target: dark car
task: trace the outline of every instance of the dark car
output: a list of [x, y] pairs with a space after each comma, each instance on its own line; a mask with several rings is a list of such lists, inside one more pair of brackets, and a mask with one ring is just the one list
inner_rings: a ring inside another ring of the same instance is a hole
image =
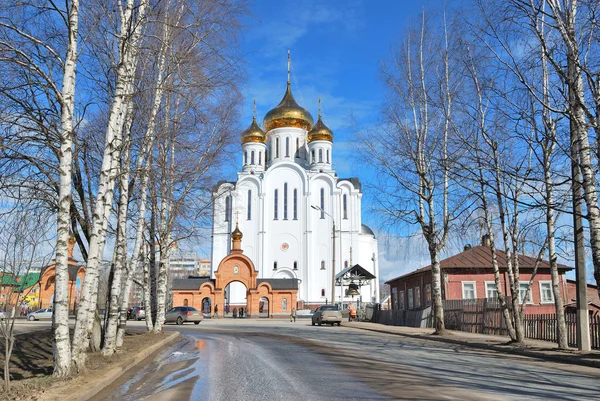
[[145, 308], [142, 306], [134, 306], [128, 314], [128, 319], [131, 319], [139, 321], [140, 320], [145, 319]]
[[336, 324], [340, 327], [342, 319], [342, 314], [337, 305], [322, 305], [316, 309], [312, 317], [312, 325], [318, 324], [319, 326], [324, 323], [326, 324], [328, 323], [332, 325]]
[[165, 317], [165, 323], [171, 322], [175, 322], [176, 324], [180, 325], [186, 322], [194, 322], [197, 326], [203, 319], [203, 314], [195, 308], [187, 306], [177, 306], [166, 312]]

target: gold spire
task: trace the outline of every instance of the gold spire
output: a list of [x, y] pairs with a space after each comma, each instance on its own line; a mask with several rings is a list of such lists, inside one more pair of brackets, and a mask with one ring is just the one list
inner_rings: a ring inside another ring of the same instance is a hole
[[307, 135], [309, 143], [310, 142], [321, 140], [332, 142], [334, 136], [332, 131], [324, 124], [322, 120], [321, 105], [321, 99], [319, 96], [318, 105], [318, 120], [314, 127], [309, 131]]
[[267, 132], [273, 129], [281, 127], [291, 127], [302, 128], [308, 131], [313, 125], [313, 119], [310, 113], [305, 109], [298, 105], [292, 94], [290, 77], [291, 71], [291, 64], [290, 53], [288, 50], [288, 76], [286, 92], [280, 103], [266, 114], [264, 120], [264, 127]]
[[254, 108], [253, 119], [252, 123], [249, 128], [246, 129], [241, 135], [241, 140], [242, 144], [251, 142], [262, 143], [266, 143], [267, 138], [265, 132], [260, 128], [256, 122], [256, 100], [254, 100]]

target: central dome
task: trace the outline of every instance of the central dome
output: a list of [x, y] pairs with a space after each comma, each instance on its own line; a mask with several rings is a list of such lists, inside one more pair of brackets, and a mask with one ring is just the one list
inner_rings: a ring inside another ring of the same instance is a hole
[[313, 127], [313, 119], [310, 113], [305, 109], [298, 105], [291, 92], [290, 83], [288, 80], [286, 93], [280, 103], [274, 108], [267, 113], [264, 119], [264, 126], [266, 131], [281, 127], [291, 127], [302, 128], [308, 131]]

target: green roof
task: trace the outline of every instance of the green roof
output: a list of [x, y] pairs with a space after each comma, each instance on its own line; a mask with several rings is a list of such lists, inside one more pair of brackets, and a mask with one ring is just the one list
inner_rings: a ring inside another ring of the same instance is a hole
[[16, 286], [14, 292], [21, 292], [31, 287], [39, 282], [40, 278], [40, 273], [30, 273], [26, 275], [19, 277], [18, 284], [13, 275], [4, 274], [0, 279], [0, 285]]

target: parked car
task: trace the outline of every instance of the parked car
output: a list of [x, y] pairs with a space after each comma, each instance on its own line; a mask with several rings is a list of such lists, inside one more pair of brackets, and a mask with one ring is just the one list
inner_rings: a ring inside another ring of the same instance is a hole
[[37, 311], [33, 312], [27, 314], [27, 319], [30, 321], [45, 319], [52, 319], [52, 315], [53, 309], [51, 308], [44, 308], [46, 309], [41, 309]]
[[203, 319], [203, 314], [199, 311], [192, 307], [186, 306], [177, 306], [166, 312], [165, 317], [165, 323], [174, 322], [179, 325], [180, 325], [186, 322], [194, 322], [197, 326]]
[[312, 317], [312, 325], [318, 324], [320, 327], [322, 323], [334, 325], [336, 322], [339, 327], [341, 325], [342, 317], [342, 313], [336, 305], [322, 305], [316, 309]]
[[133, 319], [138, 321], [144, 319], [145, 319], [145, 308], [142, 306], [135, 306], [128, 315], [128, 319]]

